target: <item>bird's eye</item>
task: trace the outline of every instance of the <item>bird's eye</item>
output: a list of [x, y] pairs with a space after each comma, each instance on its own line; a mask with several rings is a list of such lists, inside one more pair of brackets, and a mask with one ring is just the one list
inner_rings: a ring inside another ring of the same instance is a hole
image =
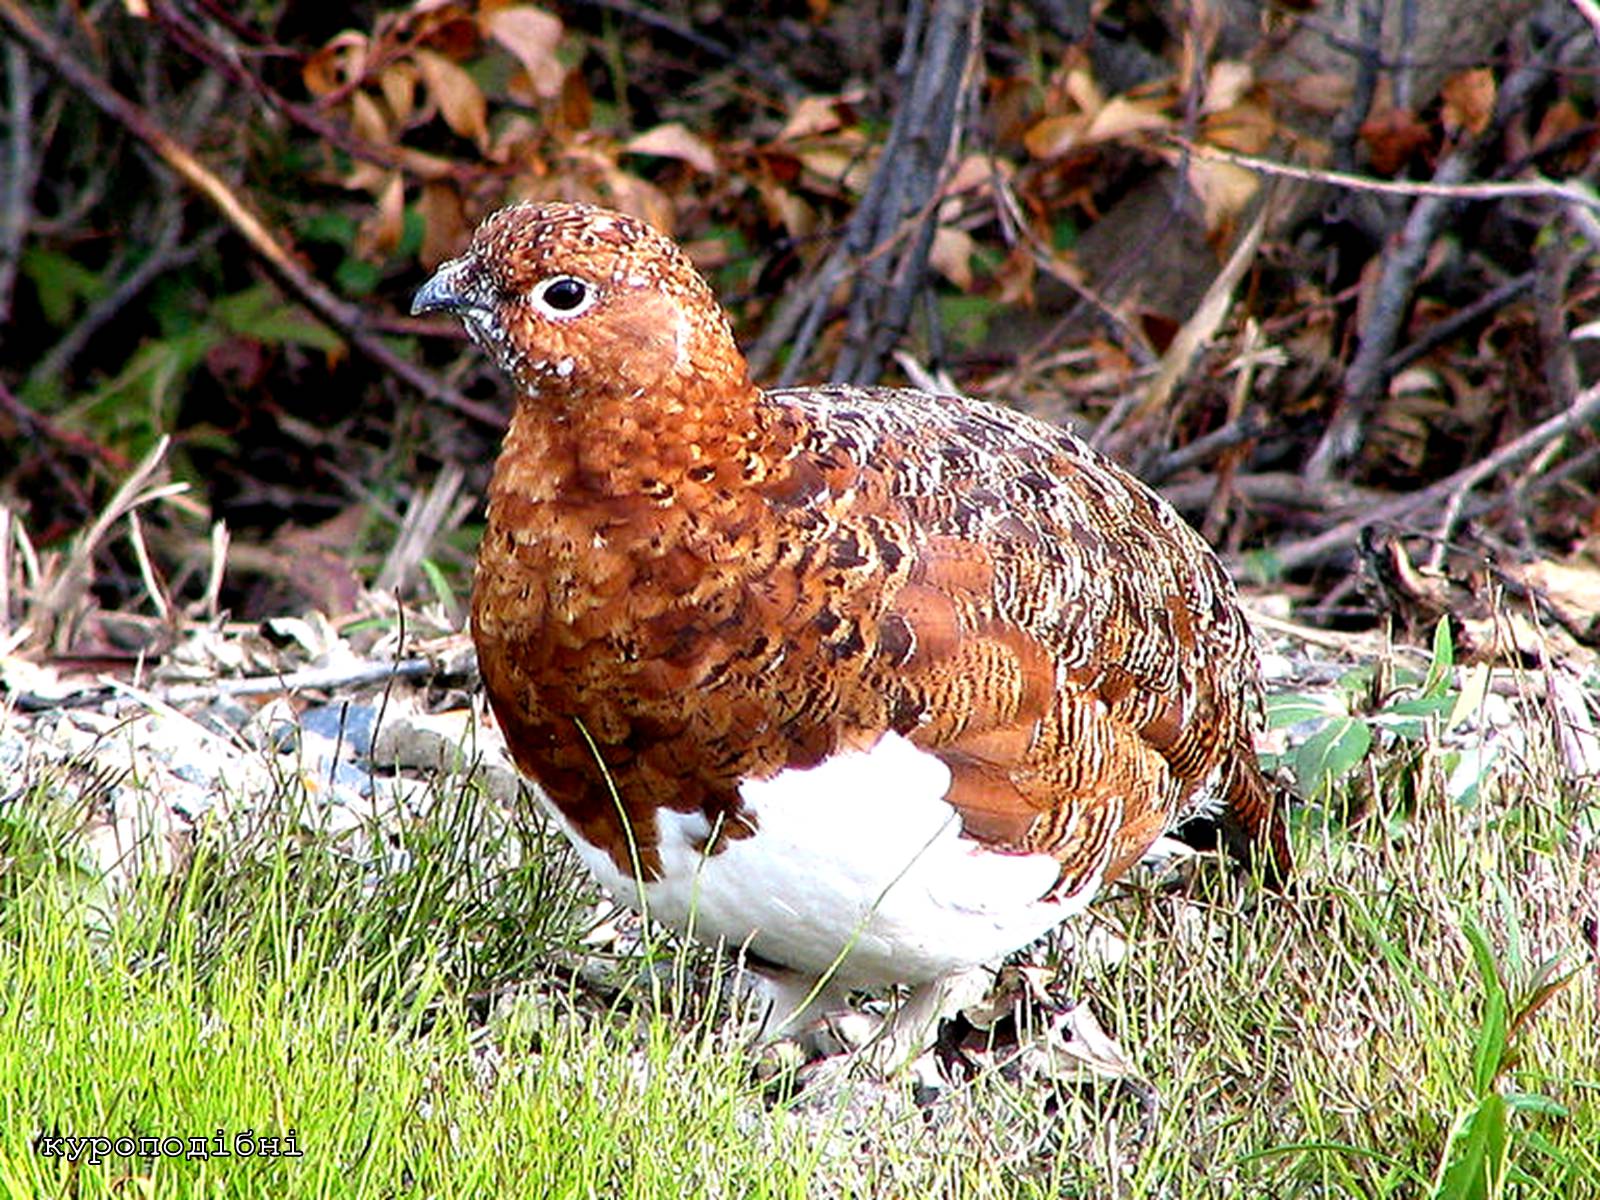
[[597, 298], [597, 290], [584, 281], [570, 276], [560, 276], [541, 283], [534, 291], [532, 298], [534, 305], [548, 316], [559, 319], [569, 319], [587, 310]]

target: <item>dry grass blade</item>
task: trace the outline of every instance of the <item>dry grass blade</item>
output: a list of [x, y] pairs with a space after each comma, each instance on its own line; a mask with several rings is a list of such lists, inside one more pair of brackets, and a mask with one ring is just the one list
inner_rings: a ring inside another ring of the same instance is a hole
[[1281, 547], [1272, 554], [1278, 569], [1287, 571], [1319, 561], [1331, 555], [1348, 552], [1353, 546], [1361, 528], [1399, 519], [1419, 509], [1425, 509], [1473, 489], [1491, 477], [1531, 457], [1551, 441], [1582, 428], [1600, 415], [1600, 385], [1580, 393], [1567, 410], [1552, 416], [1494, 452], [1423, 489], [1381, 503], [1314, 536]]
[[1213, 339], [1232, 306], [1235, 290], [1255, 260], [1272, 206], [1270, 194], [1263, 198], [1255, 217], [1191, 316], [1178, 331], [1163, 356], [1143, 399], [1128, 417], [1137, 427], [1155, 414], [1168, 412], [1173, 392], [1180, 380], [1187, 374], [1198, 355]]
[[225, 522], [218, 521], [213, 524], [210, 539], [209, 567], [206, 587], [202, 598], [194, 611], [201, 613], [209, 620], [216, 620], [220, 612], [219, 603], [231, 538]]
[[187, 492], [190, 485], [180, 482], [149, 486], [161, 467], [171, 440], [164, 435], [134, 469], [90, 526], [76, 537], [64, 560], [59, 562], [54, 577], [35, 603], [31, 615], [39, 644], [48, 643], [55, 652], [63, 652], [69, 645], [78, 610], [92, 580], [94, 555], [116, 522], [136, 509], [157, 500]]
[[452, 462], [445, 465], [434, 483], [420, 500], [409, 507], [399, 534], [378, 575], [375, 586], [380, 590], [397, 592], [413, 577], [422, 559], [428, 555], [431, 546], [450, 516], [465, 479], [465, 470], [459, 464]]

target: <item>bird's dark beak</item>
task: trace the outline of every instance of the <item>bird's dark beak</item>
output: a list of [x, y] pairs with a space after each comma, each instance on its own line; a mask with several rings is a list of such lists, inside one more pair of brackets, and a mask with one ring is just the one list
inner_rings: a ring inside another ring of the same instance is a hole
[[410, 311], [413, 316], [435, 311], [458, 313], [483, 307], [482, 301], [476, 294], [478, 290], [472, 260], [464, 257], [447, 261], [438, 268], [435, 273], [414, 295]]

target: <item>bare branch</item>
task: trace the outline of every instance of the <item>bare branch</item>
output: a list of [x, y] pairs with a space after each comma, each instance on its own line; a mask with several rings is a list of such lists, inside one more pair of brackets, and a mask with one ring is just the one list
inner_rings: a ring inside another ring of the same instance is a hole
[[217, 240], [225, 230], [224, 226], [214, 225], [185, 246], [178, 244], [182, 226], [177, 206], [173, 205], [158, 212], [154, 222], [158, 240], [151, 252], [109, 293], [92, 304], [83, 315], [37, 362], [28, 375], [22, 391], [29, 392], [43, 381], [60, 378], [98, 330], [121, 312], [147, 287], [166, 272], [177, 269], [191, 261]]
[[290, 101], [245, 67], [235, 55], [217, 46], [171, 5], [159, 2], [151, 4], [151, 13], [168, 37], [183, 50], [219, 73], [222, 77], [254, 94], [270, 108], [327, 143], [359, 159], [426, 180], [450, 179], [463, 183], [502, 172], [495, 166], [460, 162], [403, 146], [376, 143], [360, 137], [350, 129], [306, 106]]
[[1462, 201], [1484, 201], [1519, 198], [1550, 199], [1600, 214], [1600, 192], [1587, 182], [1554, 180], [1541, 177], [1529, 180], [1461, 183], [1385, 180], [1354, 173], [1300, 166], [1182, 141], [1169, 136], [1163, 140], [1170, 141], [1200, 157], [1232, 163], [1260, 173], [1355, 190], [1416, 197], [1434, 197]]
[[276, 278], [310, 309], [378, 365], [424, 395], [486, 425], [497, 428], [504, 424], [504, 417], [493, 408], [467, 398], [429, 372], [397, 354], [371, 328], [361, 308], [342, 299], [309, 274], [227, 184], [170, 135], [146, 111], [117, 92], [75, 58], [61, 41], [39, 25], [17, 0], [0, 0], [0, 15], [35, 55], [46, 62], [107, 115], [133, 133], [186, 183], [206, 197], [245, 240]]
[[33, 146], [34, 132], [32, 115], [33, 85], [28, 57], [20, 45], [8, 41], [4, 47], [4, 63], [8, 97], [9, 132], [3, 185], [0, 189], [0, 328], [10, 323], [12, 294], [23, 242], [30, 224], [34, 175]]
[[[843, 349], [831, 375], [836, 380], [871, 384], [908, 323], [926, 283], [926, 262], [935, 231], [940, 192], [960, 142], [962, 122], [976, 61], [982, 8], [981, 0], [930, 0], [910, 5], [904, 48], [896, 71], [899, 93], [891, 126], [866, 193], [850, 219], [843, 238], [806, 287], [807, 302], [779, 382], [794, 382], [831, 308], [834, 288], [847, 277], [853, 276]], [[777, 347], [768, 336], [751, 351], [753, 369], [760, 373]], [[786, 312], [784, 329], [794, 329], [795, 318]]]
[[1381, 503], [1312, 537], [1276, 549], [1272, 556], [1279, 569], [1287, 571], [1353, 550], [1356, 536], [1364, 526], [1393, 521], [1471, 490], [1495, 474], [1537, 453], [1543, 446], [1600, 418], [1600, 384], [1579, 394], [1569, 408], [1541, 423], [1486, 457], [1421, 490]]

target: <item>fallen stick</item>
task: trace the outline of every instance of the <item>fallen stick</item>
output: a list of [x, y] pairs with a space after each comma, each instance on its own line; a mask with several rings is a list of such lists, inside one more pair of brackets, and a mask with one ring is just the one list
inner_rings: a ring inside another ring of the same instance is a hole
[[503, 427], [505, 416], [493, 407], [471, 400], [391, 349], [370, 327], [361, 308], [342, 299], [307, 272], [223, 180], [204, 165], [142, 108], [122, 95], [71, 54], [65, 44], [44, 28], [15, 0], [0, 0], [0, 15], [34, 55], [46, 63], [102, 111], [145, 143], [174, 173], [209, 200], [246, 241], [278, 280], [316, 315], [348, 339], [368, 358], [424, 395], [492, 428]]
[[436, 659], [412, 658], [392, 662], [367, 662], [331, 667], [309, 668], [273, 675], [217, 680], [205, 683], [172, 685], [157, 689], [135, 689], [119, 680], [104, 678], [98, 685], [57, 697], [30, 692], [18, 693], [15, 706], [22, 712], [36, 712], [62, 708], [76, 708], [102, 703], [120, 694], [139, 699], [152, 698], [171, 707], [219, 698], [237, 698], [309, 691], [333, 691], [370, 686], [396, 679], [422, 679], [447, 673]]
[[1321, 560], [1338, 551], [1353, 551], [1357, 534], [1365, 526], [1394, 521], [1419, 509], [1467, 493], [1490, 476], [1531, 456], [1551, 441], [1600, 418], [1600, 384], [1579, 393], [1568, 408], [1531, 429], [1484, 458], [1423, 489], [1382, 503], [1321, 533], [1272, 551], [1271, 557], [1278, 570], [1286, 572]]

